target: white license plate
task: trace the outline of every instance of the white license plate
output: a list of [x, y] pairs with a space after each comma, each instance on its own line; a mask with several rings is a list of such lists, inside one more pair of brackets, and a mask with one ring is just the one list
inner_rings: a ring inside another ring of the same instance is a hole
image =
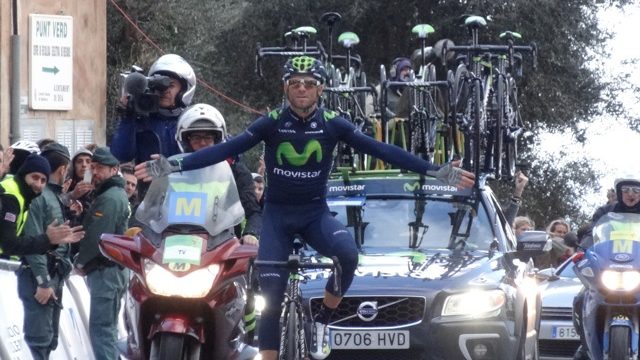
[[408, 349], [410, 345], [409, 331], [405, 330], [391, 331], [393, 330], [383, 331], [355, 331], [337, 330], [331, 329], [332, 343], [332, 349]]
[[573, 326], [552, 326], [552, 338], [555, 339], [572, 339], [579, 340], [579, 334], [578, 334]]

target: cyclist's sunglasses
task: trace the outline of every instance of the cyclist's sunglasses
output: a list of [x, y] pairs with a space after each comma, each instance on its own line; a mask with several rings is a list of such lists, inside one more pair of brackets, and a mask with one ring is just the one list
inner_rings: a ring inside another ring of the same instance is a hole
[[621, 186], [621, 189], [622, 193], [629, 193], [640, 194], [640, 186], [635, 186], [623, 185], [625, 186]]
[[321, 85], [321, 81], [314, 79], [288, 79], [286, 82], [288, 86], [295, 88], [300, 88], [298, 87], [304, 86], [305, 89], [311, 89], [320, 85]]

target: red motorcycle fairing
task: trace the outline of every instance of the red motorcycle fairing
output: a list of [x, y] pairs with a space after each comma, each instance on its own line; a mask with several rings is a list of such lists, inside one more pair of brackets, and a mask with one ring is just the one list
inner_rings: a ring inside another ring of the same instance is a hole
[[[129, 309], [134, 314], [127, 317], [135, 331], [131, 331], [127, 353], [135, 358], [148, 358], [154, 337], [162, 333], [169, 333], [186, 335], [201, 343], [205, 354], [209, 352], [219, 353], [221, 348], [226, 348], [223, 359], [232, 359], [237, 357], [238, 349], [233, 349], [228, 345], [237, 335], [238, 324], [241, 320], [244, 306], [244, 276], [248, 267], [249, 259], [257, 256], [257, 246], [241, 245], [239, 240], [234, 237], [207, 252], [206, 245], [202, 248], [200, 265], [190, 265], [177, 271], [169, 264], [163, 264], [163, 247], [156, 247], [140, 231], [133, 238], [120, 235], [102, 234], [100, 247], [103, 253], [112, 260], [132, 270], [136, 274], [131, 279], [129, 287], [130, 299], [134, 300]], [[152, 293], [145, 282], [144, 259], [149, 259], [178, 277], [185, 276], [192, 272], [213, 264], [220, 264], [220, 270], [215, 278], [207, 295], [198, 299], [160, 296]]]

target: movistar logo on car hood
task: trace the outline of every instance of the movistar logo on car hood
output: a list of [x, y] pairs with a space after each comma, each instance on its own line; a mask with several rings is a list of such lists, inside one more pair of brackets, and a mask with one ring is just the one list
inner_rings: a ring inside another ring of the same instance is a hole
[[315, 155], [315, 162], [320, 163], [323, 157], [321, 143], [317, 140], [313, 139], [308, 142], [301, 153], [297, 152], [292, 143], [288, 142], [280, 143], [276, 151], [276, 157], [278, 165], [283, 165], [284, 163], [283, 158], [285, 158], [290, 165], [297, 166], [302, 166], [306, 164], [313, 155]]

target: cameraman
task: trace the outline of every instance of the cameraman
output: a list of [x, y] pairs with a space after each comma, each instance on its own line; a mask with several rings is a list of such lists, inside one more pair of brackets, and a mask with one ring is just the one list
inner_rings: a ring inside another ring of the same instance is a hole
[[[191, 103], [196, 88], [196, 76], [191, 66], [179, 55], [171, 54], [166, 54], [157, 59], [151, 67], [148, 74], [149, 78], [145, 78], [137, 73], [130, 74], [125, 81], [125, 86], [129, 92], [127, 98], [122, 100], [124, 110], [117, 129], [112, 139], [111, 147], [112, 154], [121, 162], [134, 161], [140, 163], [149, 160], [151, 154], [161, 154], [168, 157], [180, 152], [175, 139], [177, 120], [184, 109]], [[168, 77], [168, 82], [158, 86], [152, 77], [161, 75]], [[155, 98], [155, 104], [148, 105], [149, 94]], [[140, 94], [131, 94], [130, 88], [140, 90]], [[142, 83], [134, 81], [130, 79], [138, 79], [142, 77]], [[143, 102], [142, 96], [147, 96]], [[138, 74], [136, 78], [131, 74]], [[144, 105], [145, 109], [140, 109]]]

